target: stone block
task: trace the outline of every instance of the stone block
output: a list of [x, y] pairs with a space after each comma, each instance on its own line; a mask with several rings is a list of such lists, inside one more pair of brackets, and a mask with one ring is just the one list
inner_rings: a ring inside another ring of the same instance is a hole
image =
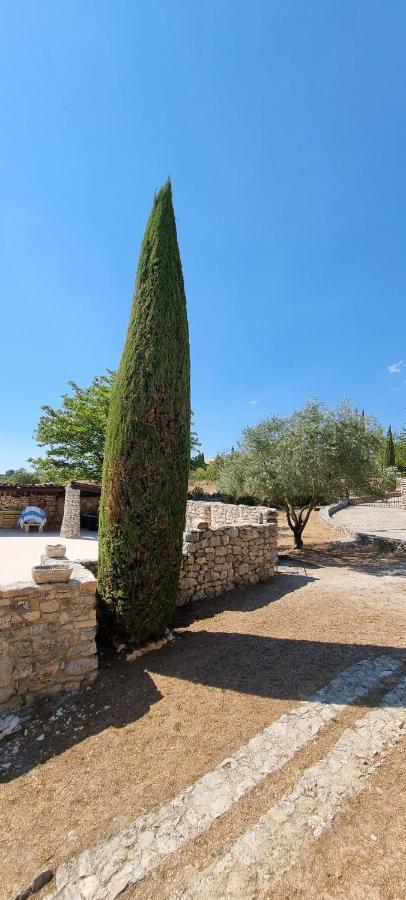
[[23, 658], [16, 661], [12, 673], [12, 677], [13, 681], [19, 681], [23, 679], [27, 678], [33, 673], [34, 669], [34, 664], [32, 660], [28, 658]]
[[59, 610], [59, 604], [58, 600], [54, 599], [50, 600], [46, 599], [48, 600], [40, 602], [40, 610], [44, 613], [48, 613], [55, 612]]
[[14, 686], [8, 686], [10, 687], [0, 688], [0, 706], [7, 704], [12, 698], [16, 696], [16, 691]]
[[85, 628], [96, 627], [96, 613], [92, 617], [82, 618], [73, 619], [71, 623], [74, 631], [79, 630]]
[[65, 668], [65, 672], [67, 676], [79, 676], [85, 674], [93, 669], [97, 668], [98, 663], [97, 658], [92, 656], [88, 658], [67, 661]]
[[39, 609], [32, 609], [21, 617], [22, 621], [31, 622], [39, 621], [41, 617], [41, 614]]
[[5, 688], [10, 687], [11, 676], [13, 668], [14, 662], [13, 658], [8, 657], [0, 659], [0, 688], [4, 689]]
[[8, 630], [11, 627], [13, 619], [12, 613], [8, 612], [7, 613], [0, 615], [0, 632]]

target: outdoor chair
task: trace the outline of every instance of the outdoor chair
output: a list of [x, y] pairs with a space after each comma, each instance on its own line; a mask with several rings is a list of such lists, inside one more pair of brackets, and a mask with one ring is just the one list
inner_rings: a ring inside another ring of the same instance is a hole
[[44, 511], [38, 507], [30, 506], [24, 508], [18, 521], [20, 526], [25, 532], [29, 532], [30, 527], [37, 527], [40, 533], [42, 532], [46, 523], [46, 515]]

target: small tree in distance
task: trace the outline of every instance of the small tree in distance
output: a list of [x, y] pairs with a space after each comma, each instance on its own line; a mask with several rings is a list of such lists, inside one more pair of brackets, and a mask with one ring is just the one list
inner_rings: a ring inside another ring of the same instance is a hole
[[384, 490], [379, 462], [383, 441], [382, 432], [373, 418], [361, 414], [346, 401], [331, 411], [321, 402], [313, 400], [287, 418], [275, 416], [260, 422], [257, 426], [245, 429], [239, 449], [225, 460], [219, 479], [220, 489], [234, 497], [252, 494], [262, 503], [283, 506], [298, 549], [303, 546], [302, 534], [312, 511], [319, 503], [333, 501], [354, 492], [364, 495], [381, 496]]
[[391, 427], [389, 424], [389, 426], [385, 443], [383, 459], [383, 465], [384, 469], [396, 466], [395, 449]]

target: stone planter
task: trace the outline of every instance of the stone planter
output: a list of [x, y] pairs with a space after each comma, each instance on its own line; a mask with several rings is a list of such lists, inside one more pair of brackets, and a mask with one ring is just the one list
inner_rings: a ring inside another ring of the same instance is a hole
[[66, 554], [66, 546], [62, 544], [50, 544], [45, 546], [45, 553], [48, 558], [64, 558]]
[[33, 566], [32, 571], [32, 578], [36, 584], [43, 584], [69, 582], [73, 569], [73, 565], [64, 565], [60, 563], [54, 566], [50, 565]]

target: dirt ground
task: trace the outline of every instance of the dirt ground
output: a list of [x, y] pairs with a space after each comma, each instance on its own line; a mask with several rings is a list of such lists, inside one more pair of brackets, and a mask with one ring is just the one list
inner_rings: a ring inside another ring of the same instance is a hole
[[[404, 660], [406, 613], [406, 556], [353, 545], [338, 537], [314, 513], [305, 534], [307, 545], [302, 552], [293, 551], [290, 532], [280, 521], [280, 553], [290, 553], [290, 560], [281, 558], [281, 571], [272, 581], [178, 610], [175, 621], [175, 642], [132, 663], [103, 654], [98, 683], [77, 696], [42, 704], [23, 723], [24, 730], [2, 742], [0, 805], [0, 898], [12, 898], [42, 870], [50, 869], [108, 835], [117, 833], [142, 813], [171, 798], [284, 713], [290, 710], [353, 662], [384, 653]], [[406, 835], [405, 748], [402, 742], [369, 782], [368, 787], [272, 890], [272, 897], [339, 897], [398, 898], [406, 895], [406, 865], [403, 852]], [[341, 733], [377, 701], [372, 697], [347, 708], [288, 764], [239, 801], [202, 836], [186, 846], [124, 895], [130, 897], [169, 897], [181, 886], [188, 867], [200, 868], [226, 847], [294, 784], [302, 769], [323, 757]]]

